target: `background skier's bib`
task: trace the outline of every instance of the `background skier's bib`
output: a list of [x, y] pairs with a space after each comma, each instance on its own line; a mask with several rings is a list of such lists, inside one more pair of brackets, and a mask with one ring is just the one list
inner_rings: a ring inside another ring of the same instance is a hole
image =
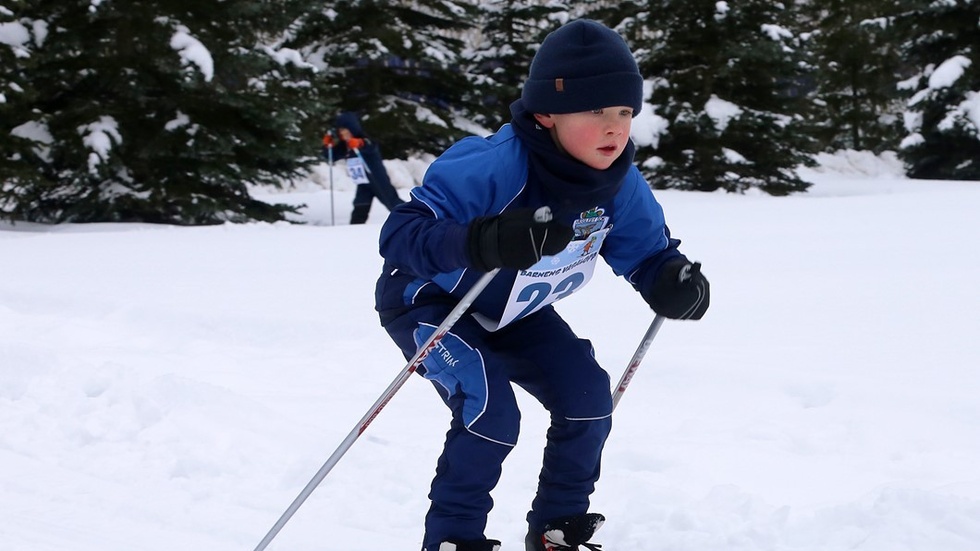
[[356, 158], [351, 158], [346, 161], [346, 170], [352, 182], [356, 184], [365, 184], [370, 183], [365, 166], [360, 157]]

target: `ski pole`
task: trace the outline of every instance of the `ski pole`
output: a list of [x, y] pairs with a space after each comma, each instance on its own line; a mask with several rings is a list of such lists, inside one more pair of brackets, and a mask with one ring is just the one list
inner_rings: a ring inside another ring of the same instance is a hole
[[[614, 411], [623, 394], [630, 383], [642, 360], [663, 323], [665, 318], [661, 315], [657, 314], [646, 332], [637, 349], [634, 353], [626, 370], [620, 380], [618, 385], [613, 393], [613, 409]], [[684, 267], [678, 275], [678, 282], [683, 283], [696, 276], [700, 272], [701, 262], [695, 262]]]
[[626, 370], [620, 380], [613, 394], [613, 411], [615, 409], [622, 396], [625, 392], [646, 353], [663, 323], [665, 318], [657, 314], [646, 332], [638, 347], [634, 353]]
[[328, 148], [329, 174], [330, 186], [331, 221], [331, 225], [335, 226], [334, 191], [333, 166], [333, 145], [332, 141]]
[[295, 499], [254, 550], [263, 551], [321, 482], [396, 393], [416, 370], [452, 327], [464, 314], [500, 269], [494, 269], [481, 277], [450, 312], [442, 323], [418, 350], [413, 357], [363, 417]]

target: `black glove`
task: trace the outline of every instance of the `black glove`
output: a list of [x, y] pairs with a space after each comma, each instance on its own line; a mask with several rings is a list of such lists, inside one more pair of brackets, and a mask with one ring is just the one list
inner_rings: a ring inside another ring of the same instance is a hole
[[701, 265], [698, 261], [692, 264], [685, 259], [679, 258], [667, 262], [647, 290], [643, 288], [643, 297], [656, 313], [670, 319], [686, 320], [690, 319], [697, 320], [701, 319], [709, 306], [710, 292], [709, 282], [700, 272]]
[[483, 271], [489, 271], [495, 268], [526, 269], [534, 264], [544, 256], [554, 255], [562, 251], [570, 241], [574, 234], [571, 227], [553, 220], [549, 209], [544, 207], [536, 211], [530, 208], [519, 209], [496, 216], [475, 218], [469, 225], [468, 234], [468, 253], [474, 267]]

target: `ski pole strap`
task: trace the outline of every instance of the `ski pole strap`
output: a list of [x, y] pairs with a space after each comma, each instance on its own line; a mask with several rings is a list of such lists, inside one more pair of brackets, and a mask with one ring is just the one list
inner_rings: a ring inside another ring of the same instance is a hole
[[357, 148], [353, 149], [353, 150], [358, 158], [360, 159], [363, 164], [364, 169], [366, 170], [367, 174], [371, 174], [371, 172], [370, 168], [367, 163], [364, 159], [360, 151], [361, 150]]

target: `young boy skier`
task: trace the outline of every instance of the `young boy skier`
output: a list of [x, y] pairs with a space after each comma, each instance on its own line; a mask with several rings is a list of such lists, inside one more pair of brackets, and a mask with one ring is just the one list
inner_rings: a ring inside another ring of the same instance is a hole
[[599, 475], [601, 453], [611, 427], [612, 402], [609, 375], [597, 364], [590, 341], [578, 337], [550, 304], [587, 284], [599, 257], [629, 281], [656, 313], [672, 319], [701, 319], [709, 304], [709, 283], [678, 249], [679, 241], [670, 237], [661, 208], [633, 161], [634, 147], [629, 138], [631, 122], [642, 106], [642, 77], [625, 41], [613, 31], [594, 21], [577, 19], [548, 35], [534, 58], [520, 99], [511, 105], [512, 121], [489, 138], [468, 137], [453, 145], [433, 163], [409, 202], [391, 212], [380, 233], [380, 251], [386, 262], [375, 293], [382, 325], [407, 357], [412, 357], [469, 289], [486, 271], [501, 269], [416, 372], [432, 381], [453, 415], [431, 487], [422, 551], [495, 551], [501, 544], [483, 534], [503, 461], [517, 441], [520, 418], [512, 383], [520, 386], [540, 401], [552, 415], [536, 494], [527, 517], [526, 551], [597, 549], [588, 541], [605, 518], [587, 510]]

